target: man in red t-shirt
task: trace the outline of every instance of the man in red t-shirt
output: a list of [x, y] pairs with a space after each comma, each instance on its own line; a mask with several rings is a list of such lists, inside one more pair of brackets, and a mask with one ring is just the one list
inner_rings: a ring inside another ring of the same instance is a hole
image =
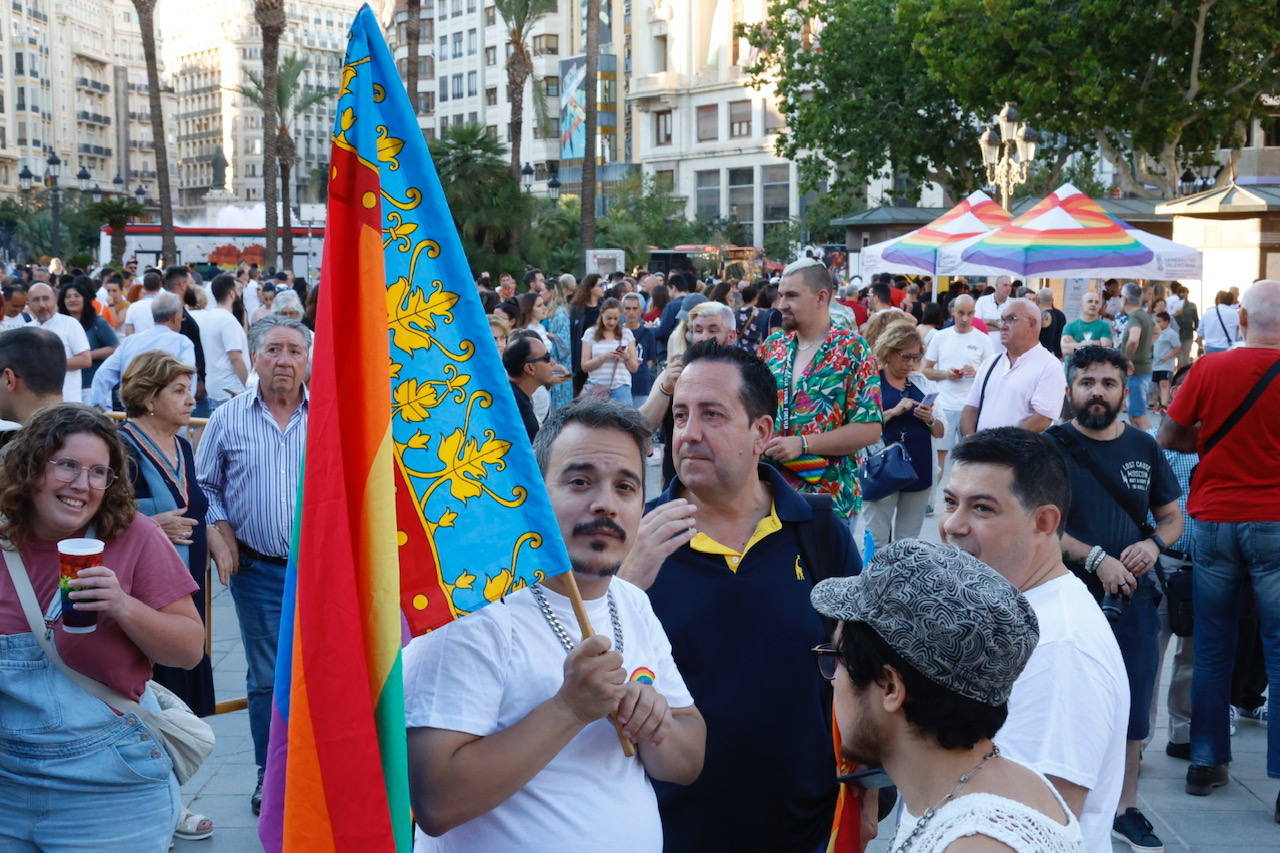
[[[1205, 446], [1260, 380], [1280, 358], [1280, 280], [1256, 281], [1245, 293], [1239, 317], [1244, 346], [1205, 356], [1195, 363], [1170, 408], [1157, 437], [1164, 448], [1200, 455], [1187, 502], [1193, 540], [1196, 657], [1192, 689], [1191, 759], [1185, 790], [1192, 795], [1205, 795], [1228, 781], [1227, 765], [1231, 755], [1227, 706], [1229, 700], [1239, 598], [1246, 580], [1255, 590], [1262, 625], [1280, 625], [1280, 378], [1270, 384], [1236, 425], [1206, 453]], [[1280, 644], [1273, 630], [1263, 631], [1263, 652], [1274, 685], [1280, 666]], [[1272, 776], [1280, 769], [1280, 725], [1269, 729], [1267, 763]], [[1280, 821], [1280, 797], [1275, 818]]]

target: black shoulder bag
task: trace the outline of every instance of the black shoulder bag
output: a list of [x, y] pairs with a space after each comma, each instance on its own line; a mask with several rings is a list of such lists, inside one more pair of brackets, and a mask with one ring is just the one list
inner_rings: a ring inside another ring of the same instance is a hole
[[998, 364], [1000, 358], [1004, 357], [1003, 352], [996, 355], [986, 373], [980, 389], [979, 403], [977, 409], [977, 416], [975, 420], [975, 433], [977, 430], [977, 425], [980, 418], [985, 399], [985, 394], [988, 383], [995, 368]]

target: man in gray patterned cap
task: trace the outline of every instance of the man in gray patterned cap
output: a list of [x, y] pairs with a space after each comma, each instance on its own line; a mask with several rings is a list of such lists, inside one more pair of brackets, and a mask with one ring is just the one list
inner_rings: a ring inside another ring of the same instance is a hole
[[859, 576], [825, 580], [814, 587], [810, 599], [820, 614], [839, 621], [834, 642], [814, 649], [821, 674], [832, 680], [842, 754], [851, 761], [882, 768], [898, 787], [905, 805], [891, 850], [941, 851], [963, 837], [966, 850], [1007, 849], [1045, 853], [1083, 850], [1079, 822], [1060, 795], [1041, 774], [1001, 755], [992, 740], [1005, 719], [1010, 691], [1040, 638], [1035, 613], [1024, 597], [992, 568], [954, 547], [905, 538], [882, 548]]

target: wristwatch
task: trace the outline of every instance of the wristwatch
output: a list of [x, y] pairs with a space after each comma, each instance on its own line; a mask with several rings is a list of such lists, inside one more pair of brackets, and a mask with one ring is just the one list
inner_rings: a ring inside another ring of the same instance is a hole
[[1168, 547], [1167, 543], [1156, 533], [1152, 533], [1149, 537], [1157, 546], [1159, 551], [1163, 553]]

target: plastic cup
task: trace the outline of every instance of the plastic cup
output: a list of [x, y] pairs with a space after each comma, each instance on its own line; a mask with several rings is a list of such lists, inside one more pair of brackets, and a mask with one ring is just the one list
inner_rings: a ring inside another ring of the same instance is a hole
[[78, 609], [75, 601], [69, 597], [69, 593], [79, 588], [76, 584], [79, 571], [93, 566], [100, 565], [105, 546], [101, 540], [89, 538], [75, 538], [58, 541], [60, 575], [59, 588], [61, 597], [63, 628], [67, 633], [89, 633], [96, 629], [98, 612]]

